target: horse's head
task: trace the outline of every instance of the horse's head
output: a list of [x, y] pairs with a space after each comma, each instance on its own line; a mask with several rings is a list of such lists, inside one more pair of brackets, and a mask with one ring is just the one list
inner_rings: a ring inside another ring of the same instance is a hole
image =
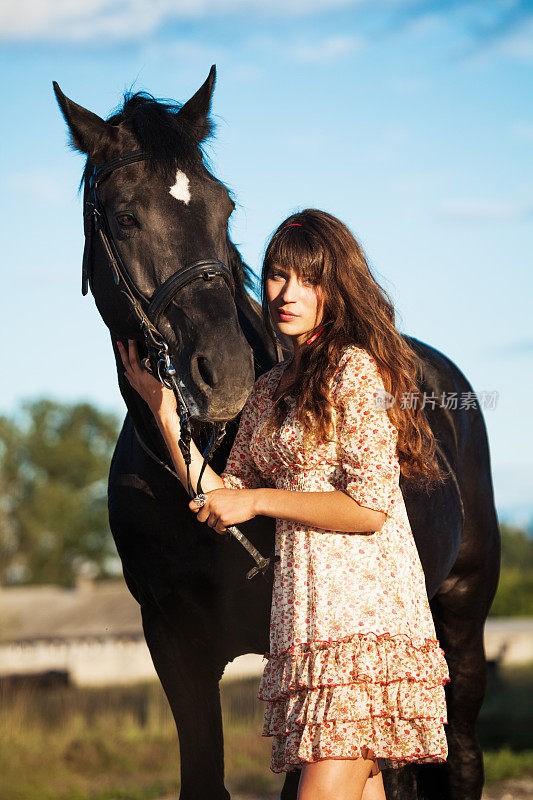
[[[226, 187], [208, 171], [200, 145], [212, 131], [209, 113], [215, 77], [214, 66], [204, 84], [183, 106], [160, 102], [145, 93], [127, 95], [120, 111], [106, 121], [66, 97], [54, 82], [57, 100], [70, 130], [72, 145], [88, 156], [84, 176], [86, 198], [91, 171], [132, 151], [143, 151], [143, 159], [115, 168], [98, 187], [98, 197], [106, 216], [109, 236], [142, 305], [147, 307], [156, 290], [180, 269], [203, 259], [218, 260], [229, 266], [233, 276], [236, 299], [223, 275], [217, 273], [210, 280], [196, 279], [184, 284], [157, 316], [157, 327], [167, 343], [172, 362], [184, 387], [183, 393], [193, 416], [214, 421], [231, 419], [239, 412], [252, 386], [254, 376], [252, 353], [239, 326], [235, 301], [244, 294], [248, 276], [229, 239], [227, 228], [234, 204]], [[138, 319], [133, 313], [120, 284], [116, 285], [109, 259], [101, 240], [93, 237], [89, 258], [90, 287], [99, 311], [114, 338], [142, 340]]]

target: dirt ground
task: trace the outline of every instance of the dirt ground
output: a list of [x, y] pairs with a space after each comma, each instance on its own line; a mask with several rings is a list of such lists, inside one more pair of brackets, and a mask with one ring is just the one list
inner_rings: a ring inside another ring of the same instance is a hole
[[532, 800], [533, 796], [533, 777], [526, 777], [522, 778], [516, 778], [496, 783], [483, 792], [483, 800]]
[[[512, 779], [496, 783], [484, 791], [482, 800], [533, 800], [533, 777], [527, 777]], [[232, 794], [232, 800], [278, 800], [278, 795], [236, 795]], [[174, 795], [159, 799], [162, 800], [178, 800], [178, 796]]]

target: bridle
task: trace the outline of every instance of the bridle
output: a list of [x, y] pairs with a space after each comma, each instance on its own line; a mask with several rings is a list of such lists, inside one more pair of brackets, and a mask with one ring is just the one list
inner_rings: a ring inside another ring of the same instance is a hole
[[140, 150], [127, 153], [106, 163], [98, 168], [94, 168], [88, 182], [88, 189], [84, 206], [84, 228], [86, 241], [83, 258], [82, 279], [82, 294], [86, 295], [88, 290], [90, 262], [93, 232], [98, 235], [105, 252], [112, 271], [115, 285], [121, 285], [121, 291], [128, 300], [131, 310], [138, 319], [148, 350], [152, 370], [168, 387], [169, 368], [168, 347], [162, 335], [157, 328], [160, 317], [178, 292], [193, 281], [200, 279], [211, 281], [217, 276], [222, 276], [234, 297], [235, 289], [233, 276], [228, 266], [218, 259], [202, 259], [180, 268], [157, 288], [149, 301], [141, 293], [124, 264], [115, 244], [104, 207], [99, 197], [98, 188], [116, 169], [147, 159], [147, 154]]
[[[104, 207], [99, 197], [98, 188], [116, 169], [148, 159], [148, 154], [138, 149], [111, 160], [100, 167], [94, 167], [89, 179], [85, 195], [84, 210], [84, 225], [85, 241], [82, 270], [82, 294], [86, 296], [90, 279], [90, 268], [93, 237], [98, 236], [108, 260], [115, 284], [125, 296], [134, 315], [138, 321], [148, 354], [149, 370], [168, 388], [174, 390], [180, 419], [180, 438], [178, 443], [186, 465], [188, 495], [192, 497], [202, 495], [201, 480], [205, 469], [224, 437], [226, 423], [212, 423], [213, 429], [209, 442], [203, 453], [203, 460], [195, 493], [190, 478], [190, 466], [191, 460], [190, 445], [192, 437], [190, 413], [180, 387], [180, 382], [170, 358], [167, 341], [158, 329], [160, 317], [179, 291], [196, 280], [210, 281], [219, 276], [225, 280], [231, 293], [235, 297], [235, 285], [231, 270], [225, 263], [216, 258], [199, 260], [181, 267], [156, 289], [148, 302], [141, 293], [124, 264], [115, 244]], [[274, 557], [264, 558], [236, 526], [228, 526], [227, 531], [241, 543], [255, 560], [256, 566], [246, 574], [249, 579], [273, 566]], [[142, 440], [137, 430], [135, 432], [143, 450], [179, 480], [178, 474], [156, 456]]]

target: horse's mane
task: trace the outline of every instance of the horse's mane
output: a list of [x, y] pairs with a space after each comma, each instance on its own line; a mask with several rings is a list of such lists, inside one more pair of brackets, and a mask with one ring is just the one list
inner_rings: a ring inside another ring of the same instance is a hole
[[[134, 92], [126, 92], [123, 97], [123, 104], [106, 121], [113, 125], [124, 124], [134, 135], [143, 151], [147, 152], [152, 168], [159, 172], [175, 171], [177, 160], [180, 167], [201, 171], [206, 169], [204, 161], [206, 157], [204, 152], [193, 135], [190, 125], [179, 117], [179, 112], [183, 105], [167, 99], [158, 99], [145, 91]], [[207, 132], [206, 138], [212, 135], [214, 128], [212, 121], [208, 119], [205, 125]]]
[[229, 263], [228, 265], [232, 272], [237, 286], [243, 292], [247, 289], [252, 291], [257, 283], [257, 277], [248, 265], [243, 261], [237, 248], [231, 239], [228, 232], [227, 237], [227, 248]]
[[[211, 172], [207, 157], [202, 147], [194, 137], [188, 123], [180, 119], [178, 113], [182, 105], [171, 100], [157, 99], [146, 91], [124, 93], [122, 106], [115, 110], [107, 119], [110, 124], [115, 125], [124, 124], [136, 138], [140, 148], [149, 155], [147, 162], [154, 172], [165, 175], [176, 170], [176, 163], [181, 168], [193, 171], [201, 177], [221, 183]], [[233, 275], [237, 285], [242, 291], [253, 286], [254, 277], [250, 267], [243, 262], [237, 249], [228, 236], [228, 254]], [[209, 119], [204, 123], [208, 138], [213, 134], [214, 123]], [[80, 184], [80, 190], [87, 181], [89, 171], [87, 162]], [[231, 197], [233, 192], [225, 186]]]

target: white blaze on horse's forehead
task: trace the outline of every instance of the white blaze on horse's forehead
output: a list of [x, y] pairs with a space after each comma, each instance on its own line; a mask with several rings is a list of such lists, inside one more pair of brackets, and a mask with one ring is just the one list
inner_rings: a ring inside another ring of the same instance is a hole
[[187, 205], [191, 198], [189, 187], [189, 179], [185, 173], [178, 169], [176, 173], [175, 183], [170, 189], [170, 193], [174, 198], [183, 202]]

